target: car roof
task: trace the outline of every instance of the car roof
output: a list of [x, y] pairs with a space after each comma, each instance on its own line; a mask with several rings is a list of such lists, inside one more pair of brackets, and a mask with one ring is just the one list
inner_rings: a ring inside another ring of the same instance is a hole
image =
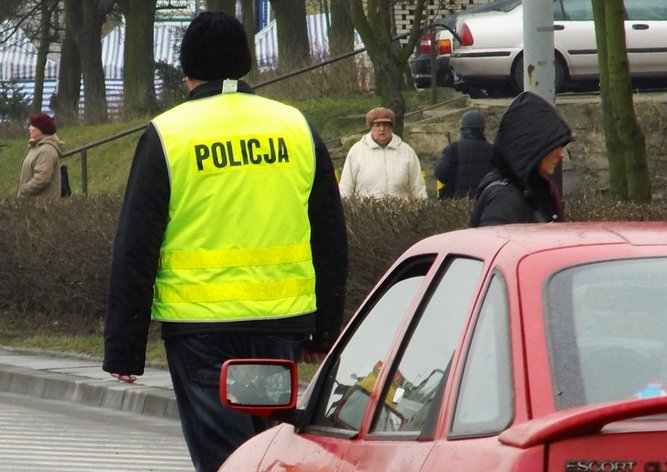
[[465, 242], [465, 246], [470, 248], [470, 253], [474, 254], [476, 246], [481, 245], [486, 250], [507, 246], [525, 254], [552, 249], [598, 245], [623, 244], [633, 246], [655, 245], [667, 246], [667, 222], [575, 222], [573, 223], [560, 223], [516, 224], [464, 229], [441, 234], [424, 239], [413, 246], [409, 252], [413, 254], [421, 254], [429, 252], [440, 252], [445, 248], [450, 248], [454, 245], [461, 246], [460, 242]]

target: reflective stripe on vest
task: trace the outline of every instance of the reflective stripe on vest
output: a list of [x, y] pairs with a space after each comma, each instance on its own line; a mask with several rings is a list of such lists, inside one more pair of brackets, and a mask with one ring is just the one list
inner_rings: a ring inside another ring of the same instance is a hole
[[161, 249], [152, 310], [153, 318], [163, 321], [234, 321], [284, 318], [315, 311], [315, 277], [311, 254], [308, 203], [315, 170], [315, 151], [310, 129], [301, 113], [292, 107], [257, 96], [239, 93], [225, 94], [189, 101], [155, 118], [153, 122], [161, 138], [170, 174], [169, 219]]

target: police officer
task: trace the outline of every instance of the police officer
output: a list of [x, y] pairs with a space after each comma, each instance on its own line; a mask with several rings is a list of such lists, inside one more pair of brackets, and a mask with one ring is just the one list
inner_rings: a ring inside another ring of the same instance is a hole
[[190, 23], [181, 45], [180, 60], [190, 94], [188, 101], [152, 119], [137, 144], [114, 245], [105, 326], [105, 355], [103, 369], [119, 380], [132, 383], [144, 370], [147, 336], [151, 318], [159, 321], [186, 442], [197, 471], [214, 471], [245, 440], [268, 426], [260, 419], [221, 407], [217, 383], [222, 362], [230, 358], [278, 358], [319, 362], [335, 339], [341, 327], [347, 269], [347, 243], [344, 219], [333, 166], [326, 148], [299, 110], [253, 94], [249, 86], [240, 80], [252, 67], [245, 30], [235, 18], [222, 13], [202, 12]]

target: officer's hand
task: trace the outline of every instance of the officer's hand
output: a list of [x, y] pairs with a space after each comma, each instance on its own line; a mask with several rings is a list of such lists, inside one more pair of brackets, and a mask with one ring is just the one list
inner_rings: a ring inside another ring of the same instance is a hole
[[112, 377], [113, 377], [120, 381], [128, 383], [132, 383], [136, 380], [137, 376], [125, 374], [111, 373]]

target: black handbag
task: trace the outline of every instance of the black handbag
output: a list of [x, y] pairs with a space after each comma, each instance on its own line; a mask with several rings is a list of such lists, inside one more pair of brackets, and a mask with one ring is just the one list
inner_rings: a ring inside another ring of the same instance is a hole
[[61, 197], [68, 197], [72, 194], [71, 188], [69, 183], [68, 170], [66, 165], [60, 165], [61, 181]]

